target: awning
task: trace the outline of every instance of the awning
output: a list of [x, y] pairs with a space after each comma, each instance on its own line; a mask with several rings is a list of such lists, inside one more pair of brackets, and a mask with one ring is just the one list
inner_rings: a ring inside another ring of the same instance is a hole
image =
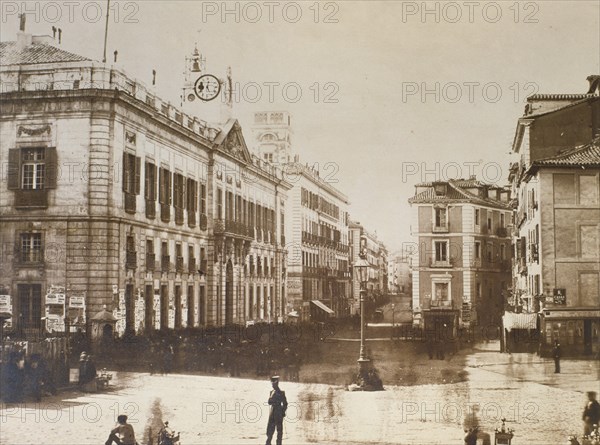
[[324, 311], [329, 314], [334, 314], [334, 311], [324, 304], [318, 300], [311, 300], [311, 302]]
[[503, 325], [506, 330], [510, 332], [513, 329], [524, 329], [533, 330], [537, 329], [537, 313], [524, 313], [518, 314], [510, 312], [506, 312], [503, 316]]

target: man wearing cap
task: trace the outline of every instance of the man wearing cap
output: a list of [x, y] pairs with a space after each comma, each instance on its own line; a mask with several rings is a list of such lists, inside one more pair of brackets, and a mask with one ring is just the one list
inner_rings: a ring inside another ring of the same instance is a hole
[[269, 396], [268, 403], [270, 406], [270, 412], [268, 420], [266, 445], [271, 445], [272, 438], [276, 428], [277, 430], [277, 434], [276, 445], [282, 445], [283, 422], [288, 404], [285, 394], [286, 393], [279, 388], [279, 376], [271, 376], [272, 389]]
[[117, 426], [111, 430], [110, 435], [104, 445], [112, 445], [113, 441], [117, 445], [136, 445], [137, 443], [135, 439], [134, 429], [133, 429], [132, 425], [127, 423], [127, 415], [119, 415], [117, 418]]
[[582, 418], [584, 422], [584, 435], [590, 435], [593, 430], [593, 426], [598, 424], [600, 421], [600, 403], [596, 399], [596, 392], [591, 391], [587, 392], [588, 402], [585, 407]]

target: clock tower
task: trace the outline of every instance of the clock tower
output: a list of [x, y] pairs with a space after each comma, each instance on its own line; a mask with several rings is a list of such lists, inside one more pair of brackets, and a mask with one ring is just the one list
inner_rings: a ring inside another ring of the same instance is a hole
[[191, 54], [185, 58], [185, 64], [184, 79], [181, 98], [181, 105], [185, 112], [213, 124], [225, 124], [232, 116], [232, 86], [231, 67], [228, 68], [225, 76], [220, 76], [207, 70], [206, 58], [201, 54], [196, 46]]

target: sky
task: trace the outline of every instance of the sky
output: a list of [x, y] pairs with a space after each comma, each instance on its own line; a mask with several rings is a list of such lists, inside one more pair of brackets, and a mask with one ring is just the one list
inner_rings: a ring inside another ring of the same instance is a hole
[[[483, 181], [505, 186], [512, 157], [510, 151], [517, 120], [522, 114], [527, 96], [534, 93], [586, 93], [588, 75], [600, 73], [600, 1], [553, 1], [443, 2], [379, 1], [296, 2], [112, 1], [107, 48], [109, 63], [118, 49], [118, 63], [128, 74], [150, 84], [153, 69], [157, 70], [157, 95], [178, 105], [181, 92], [185, 57], [197, 46], [207, 61], [207, 71], [223, 78], [230, 65], [236, 90], [233, 112], [250, 141], [253, 112], [284, 109], [292, 114], [293, 149], [306, 164], [318, 166], [324, 176], [349, 197], [351, 218], [361, 222], [393, 251], [411, 241], [409, 200], [418, 182], [465, 177], [474, 174]], [[19, 12], [27, 12], [27, 31], [36, 35], [52, 33], [52, 25], [62, 29], [62, 49], [102, 61], [106, 0], [41, 2], [1, 1], [0, 40], [15, 40]]]

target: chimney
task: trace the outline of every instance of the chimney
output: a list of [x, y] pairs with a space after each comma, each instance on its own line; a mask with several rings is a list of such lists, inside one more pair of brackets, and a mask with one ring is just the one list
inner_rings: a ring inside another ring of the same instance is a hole
[[20, 21], [20, 25], [19, 30], [17, 33], [17, 46], [18, 50], [22, 50], [32, 44], [32, 35], [25, 32], [26, 18], [26, 14], [19, 14]]
[[589, 75], [586, 80], [589, 82], [589, 89], [587, 93], [588, 94], [596, 94], [596, 92], [600, 93], [600, 75]]

